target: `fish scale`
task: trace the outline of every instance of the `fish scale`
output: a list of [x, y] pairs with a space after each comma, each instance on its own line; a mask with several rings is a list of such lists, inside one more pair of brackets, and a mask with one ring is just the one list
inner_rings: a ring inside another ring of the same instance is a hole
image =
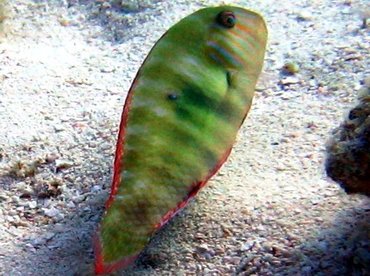
[[111, 194], [106, 204], [106, 210], [97, 233], [95, 243], [95, 269], [97, 273], [107, 273], [128, 265], [133, 262], [146, 245], [154, 231], [161, 227], [189, 202], [226, 160], [230, 152], [238, 131], [251, 106], [255, 85], [263, 63], [267, 34], [265, 23], [261, 16], [251, 11], [236, 7], [223, 6], [202, 9], [186, 17], [169, 29], [152, 49], [136, 76], [125, 103], [118, 137]]

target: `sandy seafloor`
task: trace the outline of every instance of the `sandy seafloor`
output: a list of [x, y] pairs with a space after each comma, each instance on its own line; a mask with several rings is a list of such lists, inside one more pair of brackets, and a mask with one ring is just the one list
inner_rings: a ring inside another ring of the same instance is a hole
[[[227, 162], [194, 201], [155, 236], [136, 265], [116, 275], [364, 275], [370, 272], [369, 199], [364, 196], [345, 194], [338, 185], [327, 178], [324, 171], [325, 145], [333, 128], [339, 125], [354, 102], [362, 81], [370, 75], [369, 27], [361, 28], [363, 15], [370, 9], [367, 1], [331, 0], [291, 1], [141, 1], [126, 10], [119, 10], [106, 1], [60, 1], [12, 0], [0, 44], [0, 275], [88, 275], [93, 273], [93, 255], [91, 237], [100, 219], [110, 186], [117, 130], [124, 100], [136, 72], [155, 41], [172, 25], [183, 17], [202, 7], [224, 3], [233, 4], [259, 11], [264, 17], [269, 27], [269, 39], [264, 68], [251, 111], [239, 133], [233, 152]], [[281, 69], [286, 62], [294, 62], [301, 68], [294, 76], [283, 75]]]

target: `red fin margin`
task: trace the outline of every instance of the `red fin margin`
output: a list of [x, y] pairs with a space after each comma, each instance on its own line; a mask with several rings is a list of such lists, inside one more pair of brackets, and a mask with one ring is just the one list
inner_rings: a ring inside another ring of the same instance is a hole
[[194, 198], [201, 188], [205, 186], [205, 185], [208, 181], [221, 167], [226, 161], [231, 152], [232, 148], [231, 146], [224, 154], [220, 161], [217, 164], [209, 173], [205, 179], [195, 184], [190, 191], [183, 201], [178, 204], [175, 208], [169, 211], [164, 215], [159, 223], [155, 225], [155, 229], [157, 230], [161, 228], [163, 226], [189, 203], [192, 198]]
[[139, 255], [140, 254], [126, 257], [118, 261], [110, 263], [105, 263], [104, 260], [102, 253], [102, 249], [101, 242], [99, 236], [99, 228], [98, 230], [94, 236], [93, 245], [94, 243], [95, 261], [95, 273], [96, 275], [105, 274], [111, 273], [119, 269], [127, 268], [129, 266], [136, 260]]
[[[104, 263], [104, 258], [102, 252], [102, 248], [101, 241], [99, 237], [100, 229], [98, 229], [94, 237], [93, 244], [94, 242], [95, 262], [95, 272], [97, 275], [102, 274], [106, 274], [111, 273], [119, 269], [127, 268], [129, 266], [138, 258], [139, 254], [131, 256], [126, 257], [118, 261], [110, 263]], [[220, 168], [227, 159], [231, 152], [232, 148], [228, 149], [222, 158], [214, 168], [207, 176], [204, 180], [199, 182], [195, 185], [193, 187], [184, 200], [178, 204], [175, 208], [171, 210], [164, 215], [159, 223], [155, 226], [155, 230], [159, 230], [163, 226], [189, 203], [192, 198], [194, 198], [199, 191], [208, 181]]]
[[133, 93], [137, 84], [137, 77], [136, 77], [130, 89], [126, 98], [123, 110], [121, 117], [121, 121], [120, 123], [118, 136], [116, 145], [116, 149], [114, 163], [114, 168], [112, 184], [111, 188], [111, 192], [107, 201], [105, 205], [106, 211], [110, 207], [118, 190], [118, 186], [120, 182], [120, 171], [122, 158], [124, 150], [123, 143], [129, 112], [130, 106], [132, 101]]

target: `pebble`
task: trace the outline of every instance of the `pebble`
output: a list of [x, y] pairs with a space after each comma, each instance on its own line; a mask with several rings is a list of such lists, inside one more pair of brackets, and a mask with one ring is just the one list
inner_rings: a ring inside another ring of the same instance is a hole
[[312, 267], [310, 266], [306, 266], [302, 267], [302, 273], [306, 275], [311, 275], [312, 269]]
[[20, 192], [22, 198], [31, 197], [31, 196], [34, 192], [30, 185], [25, 183], [26, 182], [21, 182], [22, 185], [19, 185], [17, 188], [18, 192]]
[[288, 62], [284, 64], [283, 68], [282, 68], [284, 73], [291, 74], [295, 74], [299, 72], [299, 67], [297, 63], [292, 62]]
[[255, 273], [259, 270], [258, 269], [257, 267], [250, 266], [252, 267], [247, 267], [249, 268], [245, 269], [243, 275], [252, 275], [254, 276], [259, 274]]
[[55, 222], [59, 222], [63, 220], [65, 216], [63, 215], [65, 214], [59, 213], [58, 214], [53, 217], [53, 218]]
[[59, 215], [60, 213], [61, 212], [57, 209], [52, 207], [53, 208], [48, 209], [44, 209], [44, 214], [49, 217], [53, 218]]
[[11, 223], [15, 221], [15, 218], [12, 216], [6, 216], [6, 220]]
[[208, 251], [209, 249], [207, 245], [205, 244], [203, 245], [197, 246], [196, 248], [196, 252], [200, 254], [202, 254]]
[[220, 246], [215, 246], [214, 251], [215, 249], [215, 254], [220, 255], [224, 255], [225, 253], [225, 248]]
[[227, 256], [223, 258], [223, 263], [228, 264], [238, 265], [240, 263], [241, 259], [241, 257], [235, 256]]
[[259, 231], [265, 231], [266, 229], [263, 225], [259, 225], [255, 228]]
[[20, 201], [19, 197], [14, 195], [14, 196], [11, 197], [12, 201], [12, 202], [16, 204], [20, 202]]
[[26, 221], [24, 220], [18, 219], [20, 220], [17, 220], [12, 224], [18, 227], [29, 227], [30, 224]]
[[55, 237], [56, 234], [52, 232], [48, 232], [43, 235], [43, 236], [46, 241], [50, 241], [53, 237]]
[[313, 16], [311, 15], [313, 14], [308, 11], [303, 10], [299, 12], [296, 17], [298, 19], [296, 20], [303, 21], [308, 21], [312, 20]]
[[36, 250], [34, 246], [32, 245], [34, 244], [28, 243], [27, 243], [23, 246], [28, 250], [34, 252], [36, 252]]
[[95, 185], [91, 188], [91, 192], [94, 193], [101, 191], [101, 186], [99, 185]]
[[58, 133], [66, 130], [64, 126], [63, 125], [55, 124], [54, 127], [53, 126], [55, 132]]
[[15, 184], [15, 187], [17, 191], [21, 191], [25, 189], [28, 185], [24, 182], [22, 181], [23, 182], [19, 182]]
[[270, 252], [273, 250], [273, 245], [269, 242], [264, 242], [262, 246], [262, 247], [265, 251]]
[[75, 208], [76, 206], [73, 201], [69, 201], [66, 205], [66, 207], [71, 208]]
[[202, 246], [198, 246], [196, 249], [197, 254], [198, 254], [207, 260], [213, 259], [211, 258], [216, 254], [214, 250], [207, 247], [209, 246], [206, 245], [200, 245]]
[[35, 209], [37, 206], [37, 202], [33, 200], [33, 201], [28, 202], [28, 207], [31, 209]]
[[255, 243], [254, 241], [250, 241], [245, 243], [241, 246], [240, 250], [243, 251], [247, 251], [251, 249], [255, 244]]
[[80, 203], [86, 199], [87, 195], [85, 194], [81, 195], [75, 196], [72, 197], [72, 201], [76, 204]]
[[30, 243], [33, 247], [37, 248], [43, 245], [45, 245], [46, 241], [44, 237], [38, 237], [36, 238], [31, 240]]
[[289, 76], [280, 80], [281, 84], [286, 85], [299, 83], [301, 81], [295, 76]]
[[48, 208], [50, 205], [51, 207], [52, 201], [49, 199], [45, 199], [42, 204], [42, 205], [44, 208]]
[[58, 159], [59, 157], [60, 156], [56, 153], [50, 153], [45, 156], [45, 160], [47, 163], [51, 163]]
[[55, 165], [58, 172], [59, 171], [65, 169], [71, 168], [74, 164], [72, 161], [63, 159], [58, 159], [55, 161]]
[[196, 239], [200, 239], [201, 240], [206, 238], [206, 236], [202, 233], [196, 233], [195, 236]]
[[61, 223], [55, 223], [53, 230], [56, 233], [61, 233], [66, 231], [67, 227]]
[[291, 256], [291, 253], [289, 251], [282, 247], [278, 245], [274, 245], [272, 248], [273, 254], [278, 257], [283, 256], [283, 257], [287, 257]]
[[0, 191], [0, 202], [3, 201], [7, 201], [9, 198], [9, 196], [4, 192]]
[[204, 271], [204, 275], [210, 276], [221, 275], [222, 275], [220, 271], [220, 270], [213, 268], [214, 269], [205, 268]]
[[324, 252], [327, 251], [328, 245], [326, 241], [320, 241], [317, 246], [320, 250]]
[[262, 258], [265, 263], [264, 265], [266, 266], [267, 265], [274, 260], [274, 256], [272, 254], [268, 253], [264, 253], [263, 257]]
[[11, 208], [8, 212], [8, 215], [13, 216], [17, 215], [18, 213], [16, 210], [12, 209]]
[[101, 6], [103, 9], [107, 9], [111, 8], [111, 4], [108, 2], [103, 2], [101, 5]]

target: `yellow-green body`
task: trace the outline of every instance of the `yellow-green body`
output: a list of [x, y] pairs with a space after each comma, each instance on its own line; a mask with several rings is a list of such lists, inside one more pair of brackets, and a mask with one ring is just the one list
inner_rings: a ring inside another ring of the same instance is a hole
[[[267, 35], [266, 26], [261, 16], [253, 12], [237, 7], [224, 6], [203, 9], [185, 18], [171, 28], [155, 45], [140, 69], [129, 93], [123, 113], [115, 163], [115, 172], [111, 196], [107, 203], [107, 209], [102, 221], [98, 235], [101, 263], [113, 264], [122, 259], [136, 256], [143, 248], [168, 212], [177, 208], [181, 202], [186, 201], [194, 188], [203, 184], [225, 159], [235, 140], [238, 130], [251, 106], [255, 85], [263, 64]], [[235, 16], [233, 23], [231, 15], [224, 13], [228, 12]]]

